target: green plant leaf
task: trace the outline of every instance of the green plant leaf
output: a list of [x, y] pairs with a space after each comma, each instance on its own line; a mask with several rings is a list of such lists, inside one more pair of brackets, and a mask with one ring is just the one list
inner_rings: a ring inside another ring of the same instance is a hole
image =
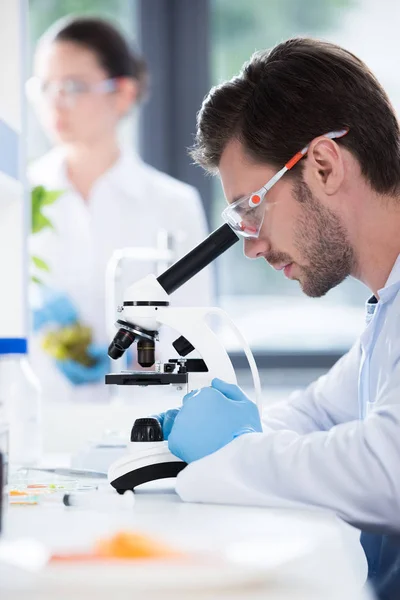
[[36, 276], [31, 276], [31, 281], [39, 285], [43, 285], [43, 282]]
[[43, 197], [41, 202], [42, 206], [54, 204], [53, 203], [64, 193], [63, 190], [54, 190], [48, 191], [50, 190], [45, 190], [45, 193]]
[[37, 186], [32, 189], [31, 194], [32, 233], [36, 233], [47, 227], [48, 228], [54, 229], [48, 217], [42, 214], [42, 207], [53, 204], [63, 192], [63, 190], [47, 190], [42, 186]]
[[44, 188], [41, 186], [36, 186], [38, 187], [33, 188], [31, 192], [32, 215], [32, 219], [35, 216], [40, 209], [42, 201], [42, 198], [44, 194]]
[[31, 190], [32, 203], [36, 205], [40, 205], [43, 197], [44, 197], [46, 191], [44, 187], [42, 186], [36, 186]]
[[34, 264], [37, 268], [48, 272], [50, 271], [49, 267], [45, 261], [40, 258], [36, 256], [32, 256], [32, 260]]
[[[31, 191], [31, 226], [33, 234], [37, 233], [46, 228], [54, 229], [53, 225], [48, 217], [42, 213], [42, 207], [53, 204], [63, 192], [62, 190], [46, 190], [44, 186], [35, 186]], [[50, 269], [48, 265], [44, 260], [37, 256], [32, 256], [32, 261], [36, 268], [42, 271], [50, 272]], [[31, 275], [31, 281], [43, 286], [43, 281], [35, 275]]]
[[32, 212], [32, 233], [36, 233], [40, 231], [45, 228], [47, 228], [54, 229], [54, 228], [50, 220], [46, 217], [38, 210], [35, 215]]

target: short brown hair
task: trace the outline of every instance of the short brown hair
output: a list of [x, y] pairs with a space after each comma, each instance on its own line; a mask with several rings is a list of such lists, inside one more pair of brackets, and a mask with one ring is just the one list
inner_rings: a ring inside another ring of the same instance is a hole
[[205, 99], [198, 115], [196, 142], [191, 152], [192, 157], [207, 170], [213, 172], [217, 170], [223, 151], [229, 141], [235, 138], [241, 142], [248, 157], [259, 163], [267, 163], [280, 168], [297, 152], [314, 138], [327, 132], [349, 128], [349, 133], [338, 142], [347, 148], [358, 160], [363, 174], [374, 190], [380, 193], [394, 194], [400, 190], [400, 160], [399, 125], [393, 108], [384, 90], [366, 65], [351, 53], [334, 44], [306, 38], [297, 38], [283, 42], [271, 50], [255, 53], [243, 67], [239, 75], [211, 90]]

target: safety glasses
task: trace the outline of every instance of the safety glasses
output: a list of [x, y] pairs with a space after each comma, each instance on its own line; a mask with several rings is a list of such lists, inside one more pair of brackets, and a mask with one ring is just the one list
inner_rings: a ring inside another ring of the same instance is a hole
[[[266, 196], [269, 190], [282, 178], [285, 173], [291, 169], [307, 154], [310, 145], [308, 145], [290, 159], [281, 170], [276, 173], [264, 186], [254, 193], [241, 198], [229, 205], [223, 210], [222, 215], [223, 220], [237, 233], [246, 238], [258, 238], [267, 209], [274, 204], [268, 204], [264, 202]], [[343, 130], [331, 132], [322, 136], [331, 139], [341, 138], [348, 133], [348, 128]]]
[[67, 108], [73, 108], [80, 96], [90, 93], [102, 95], [113, 92], [117, 89], [117, 83], [116, 79], [105, 79], [94, 84], [90, 84], [81, 80], [72, 78], [58, 81], [43, 81], [37, 77], [32, 77], [26, 83], [26, 93], [29, 100], [35, 104], [40, 104], [44, 102], [52, 102], [57, 101]]

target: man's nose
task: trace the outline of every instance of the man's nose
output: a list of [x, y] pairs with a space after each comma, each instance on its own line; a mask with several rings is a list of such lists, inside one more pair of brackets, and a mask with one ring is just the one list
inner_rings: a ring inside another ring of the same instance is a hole
[[270, 245], [267, 240], [263, 239], [255, 238], [246, 238], [244, 241], [244, 252], [245, 256], [251, 259], [255, 259], [265, 255], [270, 251]]

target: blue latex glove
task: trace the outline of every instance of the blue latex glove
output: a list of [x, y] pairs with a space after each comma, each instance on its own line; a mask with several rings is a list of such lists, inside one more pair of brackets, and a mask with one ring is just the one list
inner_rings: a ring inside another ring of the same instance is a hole
[[[225, 382], [219, 379], [215, 378], [212, 382], [211, 386], [219, 391], [232, 400], [247, 400], [247, 397], [241, 389], [236, 385]], [[168, 440], [170, 434], [176, 417], [180, 409], [176, 408], [155, 415], [151, 415], [152, 418], [155, 418], [159, 421], [163, 431], [164, 440]], [[200, 390], [194, 390], [184, 397], [187, 399]]]
[[156, 418], [159, 422], [161, 426], [163, 433], [163, 439], [168, 441], [169, 436], [175, 420], [176, 416], [180, 409], [176, 408], [175, 409], [171, 409], [164, 412], [156, 415], [152, 415], [152, 418]]
[[235, 385], [230, 384], [218, 379], [213, 379], [212, 386], [187, 394], [184, 398], [182, 407], [175, 416], [173, 426], [168, 439], [168, 445], [171, 452], [182, 460], [188, 463], [195, 461], [215, 452], [240, 435], [252, 432], [262, 432], [262, 426], [257, 406]]
[[104, 382], [105, 375], [110, 371], [109, 359], [106, 346], [91, 345], [88, 350], [88, 354], [97, 361], [95, 365], [91, 367], [87, 367], [73, 360], [55, 361], [58, 368], [73, 385], [81, 385], [100, 382]]
[[78, 314], [73, 304], [66, 295], [50, 288], [44, 288], [42, 293], [43, 295], [43, 303], [40, 309], [33, 309], [33, 327], [34, 331], [38, 331], [47, 324], [55, 324], [61, 326], [61, 327], [70, 325], [74, 323], [78, 320]]

